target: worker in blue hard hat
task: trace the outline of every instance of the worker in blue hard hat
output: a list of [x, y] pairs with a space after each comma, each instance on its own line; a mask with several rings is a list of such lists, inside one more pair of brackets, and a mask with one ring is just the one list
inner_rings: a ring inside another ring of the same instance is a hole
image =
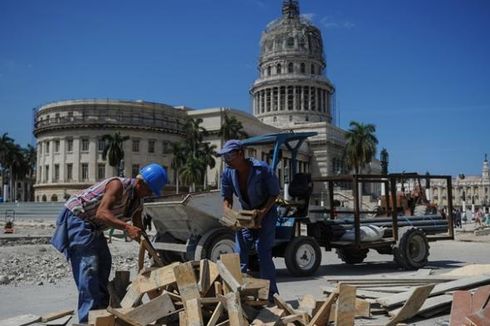
[[142, 230], [142, 221], [143, 199], [152, 195], [159, 196], [162, 189], [167, 182], [167, 172], [160, 164], [152, 163], [142, 168], [136, 178], [112, 177], [104, 180], [69, 198], [65, 204], [63, 210], [58, 217], [56, 229], [51, 242], [60, 252], [64, 253], [71, 264], [74, 278], [79, 292], [78, 305], [78, 316], [80, 324], [88, 322], [88, 315], [90, 310], [107, 308], [109, 303], [108, 284], [112, 258], [103, 231], [109, 228], [124, 230], [131, 239], [139, 241]]

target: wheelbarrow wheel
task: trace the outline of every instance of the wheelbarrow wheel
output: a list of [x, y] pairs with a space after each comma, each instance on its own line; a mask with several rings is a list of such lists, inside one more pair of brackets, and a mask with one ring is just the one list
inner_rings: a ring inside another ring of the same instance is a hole
[[[158, 250], [158, 253], [161, 259], [163, 264], [166, 265], [175, 262], [183, 262], [184, 260], [183, 254], [171, 251], [163, 250]], [[160, 242], [177, 243], [176, 239], [168, 233], [157, 233], [155, 237], [154, 242]]]
[[202, 259], [209, 259], [215, 262], [218, 260], [221, 254], [231, 253], [235, 252], [235, 236], [233, 231], [227, 228], [217, 228], [209, 231], [202, 236], [199, 241], [196, 247], [194, 259], [198, 261]]
[[337, 249], [336, 250], [337, 256], [344, 262], [348, 264], [357, 264], [362, 263], [367, 256], [369, 249], [361, 249], [343, 248], [339, 248]]
[[295, 238], [287, 245], [284, 256], [286, 265], [289, 272], [294, 276], [309, 276], [314, 274], [317, 270], [321, 262], [321, 249], [314, 237], [300, 236]]

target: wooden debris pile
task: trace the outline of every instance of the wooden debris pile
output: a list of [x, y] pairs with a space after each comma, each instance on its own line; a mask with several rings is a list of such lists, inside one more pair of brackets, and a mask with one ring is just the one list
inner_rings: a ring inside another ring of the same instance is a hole
[[338, 282], [338, 287], [324, 287], [324, 292], [331, 295], [336, 293], [344, 286], [354, 287], [356, 300], [364, 300], [370, 304], [370, 313], [375, 318], [380, 315], [388, 315], [390, 319], [385, 325], [395, 325], [400, 322], [406, 321], [416, 317], [423, 319], [450, 312], [450, 325], [490, 325], [490, 268], [487, 274], [471, 272], [471, 266], [465, 266], [460, 273], [457, 269], [450, 273], [434, 276], [430, 274], [430, 270], [419, 270], [416, 274], [406, 278], [367, 278], [361, 277], [357, 278], [339, 277], [329, 279], [330, 282]]

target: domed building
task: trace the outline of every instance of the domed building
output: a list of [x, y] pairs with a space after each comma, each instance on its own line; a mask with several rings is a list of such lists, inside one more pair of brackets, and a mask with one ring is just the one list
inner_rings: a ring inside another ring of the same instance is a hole
[[[312, 160], [310, 166], [310, 172], [315, 176], [325, 176], [339, 173], [343, 168], [343, 151], [345, 147], [344, 131], [333, 124], [333, 98], [335, 91], [334, 85], [326, 76], [327, 63], [325, 59], [322, 36], [320, 30], [306, 18], [300, 15], [299, 1], [294, 0], [284, 0], [282, 7], [282, 16], [267, 25], [260, 40], [260, 53], [258, 66], [259, 78], [255, 81], [250, 90], [253, 101], [253, 115], [263, 122], [284, 130], [303, 131], [315, 131], [319, 134], [308, 141], [312, 152]], [[317, 186], [314, 192], [319, 193], [327, 190]]]

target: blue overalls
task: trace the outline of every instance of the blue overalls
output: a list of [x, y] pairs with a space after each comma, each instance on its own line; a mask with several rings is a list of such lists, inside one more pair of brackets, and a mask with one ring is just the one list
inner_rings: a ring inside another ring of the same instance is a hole
[[[270, 281], [270, 285], [269, 298], [272, 299], [273, 294], [278, 292], [276, 281], [276, 272], [272, 257], [272, 249], [275, 238], [275, 233], [277, 217], [277, 207], [274, 205], [263, 219], [261, 225], [261, 229], [241, 229], [236, 232], [236, 252], [240, 254], [241, 268], [242, 272], [246, 273], [248, 269], [249, 257], [249, 251], [255, 243], [259, 262], [260, 274], [260, 278], [267, 279]], [[248, 159], [252, 166], [249, 176], [247, 186], [247, 191], [249, 202], [245, 202], [241, 193], [236, 170], [227, 166], [223, 172], [221, 193], [224, 198], [232, 198], [234, 193], [237, 196], [241, 204], [242, 208], [248, 210], [260, 208], [269, 198], [278, 196], [280, 191], [278, 179], [268, 165], [264, 162], [258, 161], [254, 159]]]
[[51, 242], [60, 252], [64, 253], [67, 258], [71, 263], [73, 275], [79, 292], [78, 305], [78, 318], [80, 323], [84, 323], [88, 322], [88, 318], [89, 310], [102, 309], [106, 309], [109, 304], [109, 294], [107, 289], [109, 277], [111, 269], [112, 259], [106, 240], [102, 231], [96, 230], [94, 225], [87, 221], [75, 216], [72, 212], [65, 208], [58, 217], [57, 222], [57, 226]]

